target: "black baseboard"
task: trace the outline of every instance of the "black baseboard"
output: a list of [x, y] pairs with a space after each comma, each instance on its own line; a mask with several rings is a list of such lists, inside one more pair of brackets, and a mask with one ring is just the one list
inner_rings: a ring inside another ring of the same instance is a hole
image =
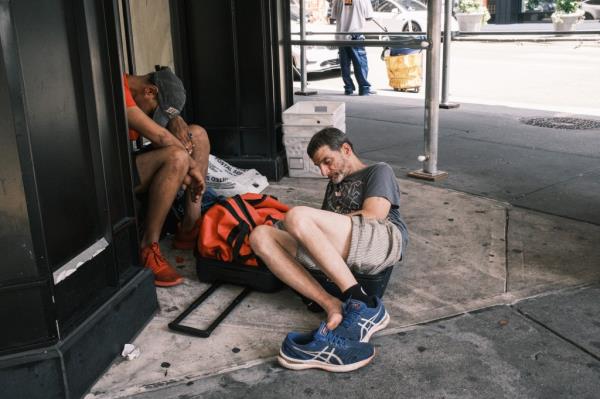
[[70, 333], [55, 345], [39, 349], [0, 357], [0, 379], [2, 386], [0, 397], [12, 398], [43, 399], [63, 398], [72, 399], [82, 397], [121, 352], [124, 344], [130, 342], [150, 319], [158, 306], [152, 273], [147, 269], [141, 269], [135, 276], [101, 307]]
[[224, 160], [229, 163], [240, 168], [247, 169], [253, 168], [265, 176], [271, 181], [278, 181], [287, 174], [287, 162], [284, 152], [272, 158], [260, 158], [238, 157], [223, 157]]
[[529, 11], [525, 11], [527, 12], [520, 13], [519, 16], [519, 22], [547, 22], [551, 21], [551, 16], [552, 12]]

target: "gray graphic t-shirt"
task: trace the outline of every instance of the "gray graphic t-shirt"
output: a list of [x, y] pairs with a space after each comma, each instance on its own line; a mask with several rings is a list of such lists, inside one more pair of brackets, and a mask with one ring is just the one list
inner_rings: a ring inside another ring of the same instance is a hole
[[407, 228], [400, 215], [399, 209], [400, 201], [400, 195], [398, 183], [391, 167], [385, 163], [378, 163], [360, 170], [348, 176], [341, 182], [336, 184], [329, 182], [325, 194], [322, 209], [342, 214], [346, 214], [360, 210], [365, 199], [371, 197], [382, 197], [387, 199], [391, 204], [387, 219], [397, 226], [402, 234], [403, 244], [408, 243], [408, 235]]

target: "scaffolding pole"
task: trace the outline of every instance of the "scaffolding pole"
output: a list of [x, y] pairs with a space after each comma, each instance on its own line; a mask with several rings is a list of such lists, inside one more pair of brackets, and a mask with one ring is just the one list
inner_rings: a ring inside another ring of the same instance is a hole
[[441, 25], [441, 0], [430, 0], [428, 4], [427, 30], [428, 38], [430, 45], [427, 53], [426, 64], [425, 113], [424, 118], [425, 154], [418, 157], [418, 160], [423, 163], [423, 168], [419, 170], [410, 172], [408, 175], [412, 177], [433, 181], [441, 180], [447, 177], [449, 173], [437, 170], [438, 150], [439, 116], [440, 79]]
[[449, 102], [448, 98], [449, 96], [449, 85], [450, 65], [449, 67], [452, 36], [451, 28], [452, 8], [452, 0], [445, 0], [444, 19], [444, 32], [442, 70], [442, 96], [440, 106], [443, 109], [452, 109], [460, 107], [458, 103]]
[[[305, 95], [303, 96], [314, 95], [318, 93], [313, 90], [311, 91], [307, 90], [307, 82], [306, 59], [306, 51], [305, 46], [300, 46], [300, 68], [301, 90], [294, 93], [297, 95]], [[299, 5], [299, 9], [300, 17], [299, 15], [300, 29], [300, 39], [304, 41], [306, 37], [305, 24], [305, 19], [304, 4], [305, 0], [300, 0]]]

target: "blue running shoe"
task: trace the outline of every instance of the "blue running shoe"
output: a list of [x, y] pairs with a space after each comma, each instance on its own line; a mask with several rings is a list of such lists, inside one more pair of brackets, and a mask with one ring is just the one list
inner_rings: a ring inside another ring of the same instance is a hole
[[286, 337], [283, 343], [277, 360], [283, 367], [294, 370], [300, 370], [312, 368], [317, 368], [333, 372], [346, 372], [358, 369], [368, 364], [374, 358], [375, 350], [371, 344], [352, 341], [336, 335], [326, 327], [326, 323], [322, 322], [319, 328], [312, 333], [302, 333], [290, 332]]
[[387, 326], [390, 320], [390, 316], [385, 309], [383, 304], [379, 298], [375, 297], [376, 305], [374, 308], [370, 308], [364, 303], [358, 300], [348, 299], [344, 305], [344, 317], [342, 322], [335, 330], [336, 334], [349, 339], [360, 342], [368, 342], [374, 333], [383, 329]]

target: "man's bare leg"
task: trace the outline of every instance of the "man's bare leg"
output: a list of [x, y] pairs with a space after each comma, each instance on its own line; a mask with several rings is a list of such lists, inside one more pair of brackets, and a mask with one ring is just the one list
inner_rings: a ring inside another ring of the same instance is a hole
[[342, 302], [326, 292], [307, 270], [295, 260], [297, 249], [297, 242], [289, 233], [269, 226], [257, 226], [250, 235], [250, 244], [255, 254], [261, 258], [273, 273], [283, 282], [299, 293], [319, 304], [327, 313], [327, 327], [332, 330], [336, 328], [342, 320]]
[[148, 208], [146, 218], [146, 228], [141, 241], [141, 247], [145, 247], [154, 242], [158, 242], [163, 225], [169, 210], [187, 172], [189, 167], [189, 157], [185, 150], [171, 146], [151, 151], [137, 156], [135, 160], [140, 178], [140, 185], [135, 188], [136, 193], [148, 191]]
[[313, 208], [300, 206], [292, 208], [286, 215], [284, 223], [286, 231], [306, 248], [322, 271], [335, 283], [342, 292], [358, 283], [349, 268], [345, 260], [348, 256], [351, 237], [352, 224], [349, 216]]
[[[191, 141], [194, 146], [193, 149], [192, 158], [196, 161], [204, 179], [206, 179], [210, 149], [210, 143], [205, 129], [197, 125], [189, 125], [189, 129], [192, 134]], [[201, 201], [194, 203], [192, 200], [190, 189], [186, 190], [185, 214], [180, 227], [185, 231], [189, 231], [193, 229], [201, 214]]]

